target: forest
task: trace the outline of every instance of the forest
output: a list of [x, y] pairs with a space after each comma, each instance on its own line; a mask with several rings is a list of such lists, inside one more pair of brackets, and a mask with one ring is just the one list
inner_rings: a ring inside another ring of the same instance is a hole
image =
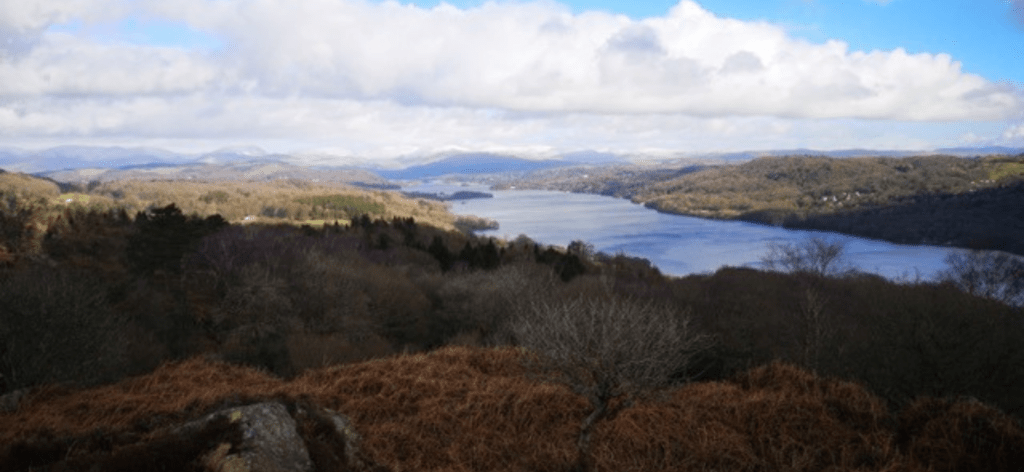
[[791, 228], [825, 230], [901, 243], [948, 245], [967, 248], [1003, 250], [1024, 256], [1024, 155], [965, 158], [947, 156], [835, 158], [816, 156], [763, 157], [739, 164], [640, 167], [632, 166], [604, 169], [564, 169], [535, 173], [529, 178], [503, 183], [518, 188], [540, 188], [607, 195], [630, 199], [663, 212], [708, 218], [737, 219]]
[[[594, 252], [584, 240], [563, 248], [539, 245], [524, 235], [509, 242], [461, 231], [442, 205], [384, 192], [309, 186], [299, 182], [249, 183], [110, 182], [71, 195], [54, 182], [8, 172], [2, 175], [0, 286], [0, 392], [25, 395], [20, 406], [0, 411], [0, 464], [2, 470], [119, 470], [113, 464], [171, 454], [183, 461], [182, 470], [204, 470], [196, 458], [216, 447], [188, 439], [169, 449], [153, 446], [175, 421], [202, 415], [217, 406], [271, 398], [314, 403], [350, 415], [377, 470], [843, 470], [1014, 470], [1024, 459], [1024, 310], [957, 282], [894, 281], [869, 274], [793, 265], [780, 257], [775, 272], [726, 267], [713, 274], [667, 278], [646, 260]], [[351, 470], [321, 463], [315, 470]]]

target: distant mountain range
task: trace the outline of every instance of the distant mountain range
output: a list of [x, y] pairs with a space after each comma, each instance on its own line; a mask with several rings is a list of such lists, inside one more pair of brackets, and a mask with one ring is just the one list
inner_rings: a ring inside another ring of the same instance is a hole
[[139, 180], [200, 180], [207, 181], [230, 180], [275, 180], [292, 179], [310, 182], [337, 183], [345, 183], [378, 188], [388, 188], [388, 181], [374, 173], [363, 169], [347, 168], [318, 169], [274, 160], [260, 159], [246, 162], [236, 162], [223, 164], [196, 162], [181, 164], [150, 164], [109, 169], [95, 168], [74, 169], [40, 172], [35, 174], [60, 182], [73, 183], [86, 183], [94, 181]]
[[902, 150], [885, 150], [853, 149], [824, 151], [808, 149], [797, 149], [711, 153], [699, 153], [686, 155], [690, 158], [699, 158], [732, 162], [741, 162], [763, 157], [816, 155], [839, 158], [862, 157], [904, 157], [924, 155], [948, 155], [960, 157], [969, 157], [1002, 154], [1013, 155], [1024, 153], [1024, 148], [1016, 148], [997, 146], [987, 146], [985, 147], [971, 147], [941, 148], [933, 150], [910, 151]]
[[534, 160], [511, 156], [481, 153], [479, 154], [461, 154], [448, 157], [426, 164], [413, 166], [399, 170], [381, 170], [376, 172], [383, 177], [392, 180], [416, 180], [454, 174], [465, 175], [490, 174], [503, 174], [512, 172], [523, 173], [544, 169], [574, 165], [579, 163], [566, 160]]
[[[452, 152], [419, 157], [406, 157], [384, 162], [325, 153], [272, 154], [256, 147], [226, 148], [203, 154], [185, 154], [154, 148], [60, 146], [38, 151], [0, 147], [0, 169], [43, 175], [59, 181], [71, 182], [130, 179], [279, 179], [290, 178], [314, 181], [359, 182], [371, 186], [387, 185], [385, 180], [418, 180], [453, 175], [470, 175], [526, 173], [538, 170], [582, 165], [599, 166], [612, 164], [693, 162], [718, 163], [740, 162], [761, 157], [791, 155], [818, 155], [835, 157], [882, 156], [904, 157], [914, 155], [941, 154], [965, 157], [996, 154], [1016, 155], [1024, 153], [1024, 149], [997, 146], [946, 148], [927, 151], [866, 150], [858, 149], [827, 151], [803, 149], [709, 153], [692, 153], [680, 152], [668, 154], [616, 153], [587, 150], [567, 153], [529, 156], [516, 154]], [[402, 169], [388, 169], [385, 165], [406, 164]]]
[[181, 164], [195, 159], [189, 156], [160, 149], [147, 148], [100, 147], [80, 146], [61, 146], [38, 151], [29, 151], [16, 148], [0, 148], [0, 167], [9, 171], [32, 173], [55, 170], [89, 168], [119, 168], [135, 166], [151, 166]]

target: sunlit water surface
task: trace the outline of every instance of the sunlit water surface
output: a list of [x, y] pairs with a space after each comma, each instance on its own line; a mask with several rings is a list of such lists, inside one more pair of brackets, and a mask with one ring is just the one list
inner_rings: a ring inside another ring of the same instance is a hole
[[452, 213], [481, 216], [499, 221], [500, 229], [478, 233], [510, 240], [523, 234], [540, 243], [565, 246], [577, 239], [592, 243], [596, 250], [610, 254], [622, 253], [648, 259], [664, 273], [674, 275], [712, 272], [724, 266], [762, 267], [761, 258], [766, 254], [768, 243], [799, 243], [813, 236], [822, 236], [829, 240], [845, 243], [845, 261], [859, 270], [876, 273], [892, 279], [930, 279], [945, 267], [944, 257], [955, 249], [932, 246], [902, 245], [832, 233], [786, 229], [744, 222], [711, 220], [660, 213], [627, 200], [601, 196], [550, 191], [522, 190], [492, 191], [483, 186], [430, 183], [402, 188], [409, 191], [453, 193], [462, 190], [481, 191], [493, 194], [494, 198], [450, 202]]

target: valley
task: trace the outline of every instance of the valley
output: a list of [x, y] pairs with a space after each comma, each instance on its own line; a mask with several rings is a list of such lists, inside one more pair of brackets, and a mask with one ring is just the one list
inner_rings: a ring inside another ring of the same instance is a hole
[[666, 213], [718, 219], [740, 220], [789, 228], [830, 231], [906, 244], [929, 244], [1024, 253], [1024, 154], [963, 158], [949, 156], [833, 158], [817, 156], [765, 157], [738, 164], [673, 166], [630, 166], [561, 169], [535, 172], [524, 178], [502, 180], [494, 188], [541, 189], [597, 194], [625, 198]]
[[[779, 227], [740, 221], [773, 210], [816, 226], [894, 217], [894, 239], [930, 218], [942, 232], [943, 213], [969, 209], [1012, 235], [1017, 227], [1021, 156], [974, 160], [935, 159], [850, 162], [825, 158], [766, 158], [738, 164], [675, 162], [659, 166], [596, 165], [430, 177], [425, 189], [352, 170], [313, 183], [282, 163], [182, 165], [190, 170], [117, 179], [96, 170], [63, 170], [82, 179], [61, 182], [48, 175], [0, 172], [0, 467], [6, 470], [74, 470], [177, 461], [195, 469], [242, 446], [240, 426], [231, 422], [195, 435], [181, 434], [181, 424], [216, 411], [275, 401], [292, 418], [317, 470], [334, 470], [353, 430], [324, 429], [315, 415], [340, 410], [363, 439], [360, 460], [346, 470], [533, 470], [544, 465], [567, 468], [583, 423], [600, 409], [578, 367], [622, 390], [604, 403], [618, 413], [594, 422], [592, 459], [599, 470], [620, 470], [639, 454], [663, 470], [700, 470], [710, 466], [758, 470], [804, 460], [806, 470], [937, 470], [931, 451], [981, 470], [1005, 470], [1023, 455], [1024, 328], [1020, 261], [970, 252], [944, 266], [934, 278], [889, 278], [845, 267], [864, 251], [855, 244], [769, 234]], [[669, 275], [610, 234], [585, 240], [602, 228], [625, 229], [642, 247], [687, 248], [690, 262], [738, 253], [734, 246], [715, 252], [712, 245], [750, 238], [768, 261], [771, 247], [809, 264], [777, 259], [774, 266], [721, 267]], [[617, 350], [636, 341], [676, 360], [645, 372], [655, 393], [634, 389], [629, 370], [591, 362], [591, 354], [627, 363], [637, 352]], [[467, 211], [491, 205], [492, 210], [533, 214], [532, 226], [563, 231], [558, 242], [534, 241], [535, 230], [503, 237], [498, 213]], [[560, 332], [604, 336], [638, 326], [629, 343], [594, 337], [595, 349], [557, 373], [559, 352], [578, 352]], [[649, 221], [679, 219], [670, 208], [709, 212], [657, 231], [664, 242], [648, 238]], [[834, 271], [814, 270], [815, 247], [838, 250]], [[607, 194], [664, 206], [659, 214], [629, 202], [582, 193]], [[594, 313], [603, 309], [603, 323], [565, 323]], [[978, 446], [969, 435], [982, 433], [1000, 447]], [[742, 237], [722, 230], [717, 223], [743, 224]], [[637, 421], [647, 424], [642, 442], [635, 442]], [[839, 202], [864, 214], [839, 212]], [[886, 248], [877, 257], [897, 257]]]

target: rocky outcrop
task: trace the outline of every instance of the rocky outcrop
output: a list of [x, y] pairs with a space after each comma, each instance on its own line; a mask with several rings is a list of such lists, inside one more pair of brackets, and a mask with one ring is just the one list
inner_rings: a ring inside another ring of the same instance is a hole
[[221, 444], [203, 459], [208, 470], [220, 472], [264, 471], [269, 472], [311, 472], [313, 467], [302, 437], [298, 434], [296, 423], [282, 403], [260, 403], [246, 406], [230, 408], [213, 413], [203, 418], [181, 426], [181, 432], [198, 431], [217, 418], [225, 417], [242, 430], [242, 443], [236, 448], [227, 443]]
[[203, 467], [210, 472], [310, 472], [316, 470], [385, 470], [363, 456], [359, 449], [360, 436], [354, 430], [350, 421], [340, 413], [310, 405], [291, 404], [287, 406], [277, 401], [222, 409], [178, 428], [183, 432], [202, 430], [209, 423], [224, 417], [241, 429], [242, 439], [240, 444], [221, 443], [202, 458]]
[[[388, 472], [388, 468], [378, 465], [360, 450], [361, 437], [344, 415], [302, 400], [281, 399], [219, 408], [199, 418], [181, 423], [165, 417], [121, 431], [98, 430], [74, 436], [43, 436], [23, 440], [16, 444], [0, 445], [0, 470], [185, 470], [213, 472], [312, 472], [333, 471]], [[19, 395], [8, 398], [17, 404]]]
[[382, 467], [372, 466], [373, 461], [365, 459], [359, 448], [362, 438], [354, 429], [349, 419], [341, 414], [328, 409], [312, 409], [299, 407], [296, 413], [296, 418], [299, 422], [300, 431], [307, 442], [307, 447], [312, 458], [320, 469], [328, 468], [336, 470], [386, 470]]

